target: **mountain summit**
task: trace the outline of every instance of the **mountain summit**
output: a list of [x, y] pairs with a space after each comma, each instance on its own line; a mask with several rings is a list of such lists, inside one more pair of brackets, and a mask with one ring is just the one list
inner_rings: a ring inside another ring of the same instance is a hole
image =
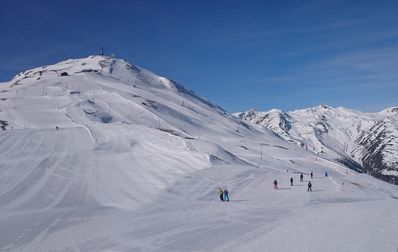
[[[1, 207], [9, 209], [17, 209], [26, 203], [22, 199], [29, 192], [39, 198], [49, 187], [53, 188], [52, 196], [31, 208], [50, 207], [54, 205], [71, 205], [81, 204], [114, 206], [131, 209], [146, 201], [162, 188], [170, 184], [181, 174], [198, 169], [202, 169], [220, 163], [247, 163], [214, 141], [208, 141], [216, 136], [237, 137], [263, 134], [228, 114], [222, 109], [171, 80], [129, 63], [124, 60], [105, 56], [90, 56], [86, 58], [66, 60], [55, 64], [36, 68], [22, 72], [9, 81], [0, 85], [0, 136], [4, 149], [22, 149], [26, 146], [30, 146], [27, 150], [15, 152], [11, 155], [9, 151], [2, 153], [2, 160], [12, 160], [12, 165], [7, 165], [5, 174], [11, 175], [9, 184], [4, 184], [5, 190], [10, 187], [19, 188], [16, 192], [0, 195], [0, 199], [12, 195], [13, 201], [4, 202]], [[18, 169], [36, 179], [27, 181], [13, 181], [11, 178]], [[133, 196], [122, 193], [126, 191], [142, 192]], [[157, 164], [162, 164], [161, 168], [151, 167]], [[81, 195], [88, 199], [83, 204]], [[150, 188], [144, 183], [155, 184]]]

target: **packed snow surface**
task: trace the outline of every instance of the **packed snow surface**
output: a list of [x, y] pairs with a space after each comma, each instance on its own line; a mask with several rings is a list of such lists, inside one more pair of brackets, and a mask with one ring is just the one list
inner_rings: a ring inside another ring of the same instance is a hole
[[[102, 56], [91, 56], [87, 58], [69, 60], [23, 72], [10, 81], [0, 85], [0, 251], [279, 251], [394, 251], [398, 249], [397, 187], [383, 182], [365, 174], [359, 174], [334, 161], [315, 154], [281, 138], [269, 130], [241, 121], [212, 103], [170, 80], [121, 60]], [[229, 188], [231, 202], [221, 202], [217, 194], [218, 187]], [[313, 192], [307, 192], [307, 182], [312, 180]], [[279, 183], [279, 190], [272, 189], [275, 178]], [[300, 173], [304, 173], [304, 182], [299, 182]], [[295, 179], [292, 187], [288, 181], [291, 177]], [[313, 171], [314, 179], [308, 175]]]

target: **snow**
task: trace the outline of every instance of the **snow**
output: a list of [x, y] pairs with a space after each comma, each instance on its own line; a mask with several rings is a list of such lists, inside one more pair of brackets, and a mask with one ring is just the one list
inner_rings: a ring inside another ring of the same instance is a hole
[[389, 108], [378, 113], [365, 113], [341, 107], [335, 108], [322, 104], [317, 107], [286, 112], [274, 109], [266, 112], [258, 112], [253, 109], [246, 112], [234, 114], [239, 118], [261, 125], [269, 129], [287, 141], [293, 142], [302, 147], [314, 153], [330, 160], [348, 160], [360, 164], [366, 171], [370, 171], [375, 174], [392, 175], [395, 173], [386, 173], [385, 169], [398, 171], [398, 123], [398, 113], [396, 108]]
[[382, 174], [392, 176], [398, 176], [398, 171], [390, 170], [384, 170], [383, 169]]
[[[8, 123], [0, 133], [0, 251], [394, 251], [398, 246], [397, 200], [398, 188], [364, 174], [359, 174], [328, 158], [317, 155], [283, 139], [257, 125], [245, 123], [172, 81], [122, 60], [101, 56], [92, 56], [82, 59], [73, 59], [21, 73], [9, 82], [0, 84], [0, 120]], [[219, 202], [217, 187], [227, 187], [230, 192], [231, 202]], [[310, 171], [314, 171], [313, 192], [306, 192]], [[281, 188], [274, 191], [272, 183], [276, 178]], [[301, 171], [305, 176], [304, 182], [297, 182]], [[290, 176], [294, 178], [294, 187], [289, 184]]]

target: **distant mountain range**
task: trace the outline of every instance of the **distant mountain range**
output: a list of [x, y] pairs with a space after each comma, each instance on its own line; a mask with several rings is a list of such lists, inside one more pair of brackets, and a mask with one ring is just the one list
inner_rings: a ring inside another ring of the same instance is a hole
[[234, 114], [239, 118], [266, 127], [285, 140], [292, 142], [318, 155], [337, 161], [354, 170], [366, 173], [391, 183], [398, 184], [398, 107], [389, 108], [377, 113], [365, 113], [341, 107], [335, 108], [323, 104], [313, 108], [291, 111], [287, 112], [275, 109], [264, 112], [257, 111], [253, 109], [248, 111]]

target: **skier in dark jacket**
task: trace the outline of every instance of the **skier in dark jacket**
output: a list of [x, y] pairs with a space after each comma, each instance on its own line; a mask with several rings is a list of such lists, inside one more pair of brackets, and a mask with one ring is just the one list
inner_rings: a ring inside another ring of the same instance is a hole
[[276, 179], [274, 181], [274, 189], [278, 189], [278, 183]]
[[300, 178], [300, 182], [303, 182], [303, 174], [301, 172]]
[[312, 170], [310, 174], [311, 178], [312, 180], [313, 178], [313, 174]]
[[291, 176], [290, 181], [291, 186], [293, 186], [293, 178]]
[[223, 192], [222, 188], [218, 188], [218, 193], [221, 201], [224, 201], [224, 196], [223, 198], [224, 190]]
[[312, 191], [312, 184], [309, 180], [308, 184], [308, 188], [307, 191]]

